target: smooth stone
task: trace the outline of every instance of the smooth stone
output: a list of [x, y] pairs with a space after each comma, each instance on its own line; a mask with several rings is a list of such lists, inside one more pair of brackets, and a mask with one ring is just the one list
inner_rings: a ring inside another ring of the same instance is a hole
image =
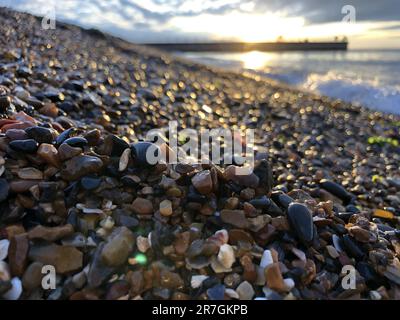
[[134, 247], [135, 243], [135, 239], [133, 234], [128, 228], [124, 227], [120, 227], [115, 229], [109, 237], [105, 245], [101, 254], [102, 261], [108, 266], [112, 267], [116, 267], [121, 265], [127, 261], [129, 255], [132, 251]]
[[53, 145], [45, 143], [42, 143], [39, 147], [37, 151], [37, 155], [43, 160], [47, 163], [53, 166], [58, 168], [60, 165], [59, 157], [58, 154], [58, 150]]
[[272, 189], [273, 185], [273, 175], [271, 167], [269, 163], [266, 159], [262, 159], [258, 164], [257, 163], [253, 171], [255, 175], [259, 178], [259, 187], [263, 187], [268, 195]]
[[10, 243], [8, 239], [2, 239], [4, 240], [0, 240], [0, 261], [2, 261], [6, 259], [8, 255], [9, 245]]
[[121, 226], [124, 226], [130, 229], [133, 228], [137, 227], [139, 224], [139, 220], [134, 217], [126, 215], [119, 215], [117, 219], [116, 218], [116, 223]]
[[6, 179], [0, 178], [0, 203], [8, 198], [9, 190], [9, 185]]
[[30, 127], [25, 129], [25, 131], [29, 137], [29, 138], [33, 139], [40, 144], [43, 143], [52, 144], [52, 143], [54, 139], [53, 131], [51, 129], [37, 126], [33, 126], [35, 127]]
[[205, 195], [211, 193], [213, 189], [213, 184], [210, 170], [205, 170], [200, 172], [199, 172], [194, 175], [191, 180], [193, 185], [198, 192]]
[[93, 258], [90, 265], [89, 271], [87, 276], [88, 286], [95, 288], [101, 286], [112, 274], [114, 270], [114, 267], [110, 267], [104, 264], [102, 258], [102, 252], [105, 244], [101, 243], [96, 250]]
[[229, 181], [230, 180], [242, 186], [252, 188], [254, 189], [258, 187], [259, 183], [259, 177], [253, 172], [249, 174], [239, 174], [242, 169], [241, 167], [233, 166], [235, 165], [230, 165], [225, 169], [224, 174], [225, 179]]
[[163, 200], [160, 204], [159, 210], [161, 214], [161, 215], [166, 217], [171, 216], [173, 212], [172, 207], [172, 202], [169, 200]]
[[337, 183], [327, 180], [322, 180], [320, 183], [321, 187], [338, 198], [342, 200], [345, 204], [347, 204], [352, 200], [353, 196], [353, 195], [348, 192], [347, 190]]
[[1, 261], [0, 259], [0, 281], [10, 281], [11, 279], [11, 275], [9, 266], [5, 261]]
[[126, 170], [127, 167], [130, 159], [131, 150], [128, 148], [126, 149], [125, 149], [120, 158], [119, 162], [119, 166], [118, 171], [122, 172], [122, 171]]
[[272, 254], [270, 250], [264, 250], [260, 263], [260, 267], [263, 269], [264, 269], [270, 265], [274, 263], [272, 256]]
[[110, 149], [111, 156], [116, 157], [120, 157], [124, 150], [127, 150], [125, 149], [129, 148], [129, 144], [123, 139], [118, 137], [119, 136], [112, 135], [110, 135], [106, 137], [105, 142], [106, 144], [107, 140], [108, 140], [111, 145], [111, 151]]
[[338, 258], [340, 255], [334, 246], [329, 245], [327, 246], [326, 247], [327, 251], [330, 256], [334, 259]]
[[3, 294], [3, 298], [6, 300], [18, 300], [20, 297], [22, 293], [22, 284], [20, 279], [16, 277], [15, 277], [11, 279], [11, 283], [12, 287], [10, 290]]
[[233, 245], [237, 245], [240, 242], [247, 242], [251, 244], [255, 243], [254, 242], [254, 240], [251, 235], [247, 232], [243, 230], [239, 229], [230, 229], [229, 232], [229, 244]]
[[147, 250], [151, 247], [149, 239], [147, 237], [139, 236], [136, 239], [136, 244], [139, 251], [143, 253], [147, 252]]
[[75, 128], [69, 128], [61, 133], [56, 139], [56, 143], [58, 146], [60, 145], [73, 134], [76, 130]]
[[117, 281], [113, 282], [110, 288], [109, 288], [105, 297], [106, 300], [117, 300], [122, 297], [128, 294], [130, 286], [128, 282], [124, 280], [120, 280], [122, 281]]
[[99, 142], [101, 137], [101, 133], [100, 130], [96, 129], [93, 129], [83, 134], [83, 137], [88, 141], [88, 145], [91, 146], [96, 146]]
[[249, 224], [243, 211], [244, 210], [233, 210], [225, 209], [221, 211], [220, 215], [222, 222], [226, 223], [238, 228], [244, 229], [248, 228]]
[[153, 213], [154, 211], [153, 204], [150, 200], [143, 198], [138, 197], [138, 198], [135, 199], [132, 204], [132, 209], [133, 209], [135, 213], [142, 215], [148, 215]]
[[42, 273], [42, 269], [44, 265], [43, 263], [37, 262], [32, 262], [27, 268], [22, 278], [22, 285], [25, 290], [30, 291], [34, 290], [40, 286], [44, 275]]
[[89, 190], [93, 190], [100, 186], [102, 179], [98, 178], [87, 177], [83, 177], [80, 181], [81, 186], [86, 190], [91, 191]]
[[17, 152], [31, 153], [35, 153], [36, 152], [38, 148], [38, 144], [35, 140], [31, 139], [26, 139], [24, 140], [15, 140], [10, 142], [9, 145], [11, 149]]
[[32, 246], [29, 252], [29, 259], [33, 261], [37, 261], [47, 265], [53, 265], [55, 268], [57, 273], [62, 274], [66, 274], [71, 272], [76, 271], [82, 268], [83, 260], [83, 256], [82, 252], [73, 247], [56, 245], [57, 244], [51, 244], [47, 245], [36, 245]]
[[28, 262], [29, 242], [28, 236], [25, 232], [24, 234], [14, 235], [10, 240], [9, 250], [8, 254], [8, 258], [11, 274], [18, 277], [22, 276], [24, 272]]
[[17, 174], [20, 179], [33, 180], [39, 180], [43, 179], [43, 172], [35, 168], [31, 167], [27, 167], [25, 168], [20, 168], [17, 173]]
[[197, 288], [201, 287], [202, 284], [204, 280], [205, 280], [210, 277], [209, 276], [203, 275], [193, 275], [191, 278], [191, 286], [193, 289], [197, 289]]
[[73, 147], [67, 144], [62, 143], [58, 148], [58, 152], [59, 158], [61, 161], [64, 161], [72, 158], [81, 154], [82, 153], [82, 149], [77, 147]]
[[138, 142], [131, 145], [131, 154], [135, 164], [139, 166], [149, 166], [154, 165], [158, 162], [156, 161], [151, 161], [150, 157], [154, 158], [155, 160], [159, 157], [160, 153], [160, 151], [159, 147], [155, 144], [148, 142]]
[[207, 295], [210, 300], [224, 300], [225, 292], [225, 286], [221, 284], [219, 284], [208, 289], [207, 291]]
[[287, 209], [291, 203], [295, 201], [295, 200], [288, 195], [280, 191], [276, 191], [278, 192], [272, 192], [271, 196], [273, 201], [277, 203], [280, 206], [285, 209]]
[[62, 142], [74, 148], [77, 147], [81, 148], [85, 147], [88, 143], [88, 142], [85, 138], [77, 136], [76, 137], [72, 137], [67, 139], [64, 141]]
[[299, 203], [291, 203], [288, 208], [287, 215], [290, 223], [299, 239], [307, 244], [313, 240], [314, 232], [313, 220], [312, 215], [308, 208], [304, 205]]
[[64, 238], [73, 234], [74, 233], [74, 229], [72, 225], [68, 224], [65, 225], [56, 227], [44, 227], [46, 226], [39, 225], [28, 231], [28, 235], [29, 239], [38, 239], [45, 240], [51, 242], [53, 242]]
[[29, 137], [24, 130], [20, 129], [8, 129], [5, 136], [11, 141], [18, 140], [25, 140], [29, 138]]
[[228, 269], [230, 269], [234, 263], [235, 261], [235, 254], [233, 248], [228, 244], [225, 244], [221, 245], [217, 256], [218, 262], [224, 267]]
[[243, 281], [236, 289], [236, 291], [239, 296], [240, 300], [250, 300], [254, 297], [255, 293], [255, 292], [252, 286], [248, 281]]
[[349, 235], [344, 235], [342, 238], [342, 243], [346, 251], [349, 255], [349, 256], [353, 257], [357, 259], [362, 259], [365, 255], [364, 253], [357, 244], [353, 241]]
[[265, 268], [265, 274], [266, 284], [269, 288], [278, 292], [283, 292], [287, 291], [287, 288], [282, 276], [278, 263], [274, 263]]
[[100, 171], [104, 163], [99, 158], [92, 156], [81, 155], [73, 158], [65, 162], [65, 166], [61, 173], [61, 177], [65, 180], [71, 181], [76, 180], [83, 176]]

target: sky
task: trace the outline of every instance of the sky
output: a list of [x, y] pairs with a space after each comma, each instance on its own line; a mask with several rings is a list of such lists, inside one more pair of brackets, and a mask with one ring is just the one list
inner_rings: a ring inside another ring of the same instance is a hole
[[161, 42], [179, 42], [229, 40], [254, 42], [274, 41], [281, 36], [287, 41], [304, 40], [332, 40], [336, 36], [349, 38], [350, 48], [400, 48], [400, 0], [233, 0], [93, 0], [0, 0], [0, 6], [5, 6], [39, 15], [55, 12], [56, 20], [73, 23], [85, 27], [93, 27], [131, 41], [140, 43]]

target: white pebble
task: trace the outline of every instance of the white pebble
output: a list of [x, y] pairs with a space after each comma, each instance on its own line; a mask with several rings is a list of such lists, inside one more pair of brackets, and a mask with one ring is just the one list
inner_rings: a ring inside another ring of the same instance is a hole
[[289, 291], [295, 287], [295, 283], [293, 279], [289, 278], [285, 278], [287, 279], [284, 279], [284, 282], [288, 290]]
[[272, 264], [273, 262], [273, 260], [272, 255], [270, 250], [265, 250], [262, 256], [260, 264], [260, 267], [264, 269], [266, 267]]
[[226, 289], [225, 290], [225, 294], [229, 297], [234, 299], [238, 299], [240, 298], [238, 294], [235, 290], [228, 288]]
[[2, 239], [4, 240], [0, 240], [0, 261], [5, 260], [8, 254], [9, 242], [9, 240], [8, 239]]
[[374, 300], [381, 300], [382, 298], [381, 294], [377, 291], [373, 290], [372, 292], [371, 290], [369, 294], [371, 299]]
[[219, 237], [220, 237], [223, 242], [223, 244], [227, 244], [229, 239], [229, 235], [227, 230], [223, 229], [219, 230], [214, 234]]
[[12, 278], [14, 279], [11, 279], [12, 288], [10, 290], [3, 294], [3, 298], [7, 300], [18, 300], [22, 293], [22, 284], [20, 279], [16, 277]]
[[195, 289], [200, 287], [203, 281], [207, 279], [208, 277], [209, 276], [201, 275], [193, 275], [191, 279], [191, 287]]
[[228, 269], [231, 268], [231, 267], [235, 261], [235, 256], [233, 248], [228, 244], [223, 244], [220, 248], [217, 258], [218, 258], [218, 260], [222, 266]]

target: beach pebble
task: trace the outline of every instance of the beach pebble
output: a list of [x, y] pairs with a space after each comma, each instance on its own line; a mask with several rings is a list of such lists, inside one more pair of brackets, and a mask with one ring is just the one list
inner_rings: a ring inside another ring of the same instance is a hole
[[10, 243], [8, 239], [2, 239], [4, 240], [0, 240], [0, 261], [4, 260], [6, 259], [8, 254], [9, 246]]
[[203, 275], [193, 275], [191, 278], [191, 287], [194, 289], [196, 289], [200, 287], [204, 280], [208, 279], [210, 277]]
[[220, 248], [218, 254], [217, 259], [218, 257], [218, 262], [224, 267], [228, 269], [230, 269], [235, 261], [235, 254], [233, 248], [228, 244], [223, 244]]
[[163, 200], [160, 204], [160, 208], [159, 208], [161, 215], [166, 216], [166, 217], [171, 216], [173, 212], [172, 208], [172, 204], [170, 200]]
[[304, 205], [299, 203], [291, 203], [288, 208], [288, 212], [287, 213], [289, 221], [299, 239], [307, 243], [311, 242], [313, 238], [314, 232], [313, 226], [313, 221], [311, 213], [308, 208]]
[[10, 290], [3, 294], [3, 298], [7, 300], [18, 300], [20, 297], [22, 293], [22, 284], [20, 279], [16, 277], [15, 277], [11, 279], [12, 288]]
[[191, 180], [194, 186], [199, 193], [204, 194], [208, 194], [212, 192], [213, 188], [213, 184], [212, 180], [211, 173], [209, 170], [205, 170], [196, 174]]
[[263, 269], [264, 269], [270, 265], [274, 263], [271, 252], [270, 250], [264, 250], [260, 263], [260, 267]]
[[240, 300], [251, 300], [253, 297], [255, 293], [255, 292], [252, 286], [249, 282], [245, 281], [244, 280], [236, 289], [236, 291], [239, 296]]
[[146, 215], [152, 214], [154, 212], [153, 205], [151, 201], [144, 198], [141, 198], [139, 197], [135, 199], [132, 204], [132, 208], [137, 214]]

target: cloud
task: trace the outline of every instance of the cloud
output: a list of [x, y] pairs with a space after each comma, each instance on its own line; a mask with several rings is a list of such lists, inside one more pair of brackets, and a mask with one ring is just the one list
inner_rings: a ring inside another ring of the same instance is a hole
[[[261, 14], [271, 12], [276, 12], [289, 17], [303, 17], [308, 25], [336, 22], [340, 22], [343, 18], [342, 7], [349, 4], [348, 0], [323, 1], [319, 0], [144, 0], [87, 0], [83, 1], [75, 0], [53, 0], [56, 5], [57, 19], [74, 23], [86, 27], [96, 27], [119, 36], [125, 37], [129, 40], [141, 41], [145, 39], [153, 41], [160, 39], [183, 37], [188, 34], [183, 30], [178, 30], [169, 24], [176, 17], [194, 17], [208, 15], [221, 15], [239, 12]], [[382, 0], [378, 1], [352, 0], [351, 5], [355, 6], [357, 22], [370, 21], [374, 22], [399, 21], [398, 0]], [[22, 11], [26, 11], [41, 15], [49, 8], [50, 0], [0, 0], [0, 5], [7, 5]], [[196, 36], [207, 36], [201, 33]]]

